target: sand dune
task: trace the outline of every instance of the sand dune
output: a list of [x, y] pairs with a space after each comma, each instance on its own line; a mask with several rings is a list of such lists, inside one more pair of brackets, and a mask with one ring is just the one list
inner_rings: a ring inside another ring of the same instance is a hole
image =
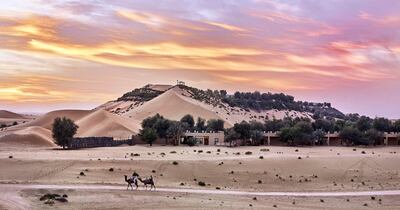
[[23, 129], [19, 130], [1, 137], [0, 138], [0, 142], [9, 144], [13, 145], [14, 144], [19, 144], [33, 146], [42, 146], [44, 147], [55, 146], [51, 136], [51, 131], [47, 129], [37, 126], [33, 126]]
[[141, 121], [146, 118], [154, 115], [158, 113], [169, 119], [176, 120], [180, 120], [185, 114], [191, 114], [195, 118], [200, 117], [206, 119], [221, 119], [225, 121], [225, 127], [228, 128], [244, 120], [248, 122], [254, 120], [261, 122], [263, 122], [268, 119], [282, 119], [286, 117], [302, 117], [311, 119], [312, 114], [307, 112], [301, 112], [290, 110], [263, 110], [259, 111], [253, 110], [245, 110], [239, 107], [232, 107], [225, 103], [221, 102], [217, 105], [208, 104], [202, 101], [194, 99], [190, 93], [178, 86], [162, 85], [148, 85], [149, 88], [165, 92], [149, 101], [110, 101], [96, 108], [96, 110], [105, 110], [118, 115], [124, 116], [134, 121]]
[[[207, 119], [222, 119], [217, 113], [212, 111], [212, 106], [202, 103], [196, 100], [181, 94], [185, 94], [182, 90], [177, 87], [174, 87], [166, 92], [136, 108], [122, 115], [141, 121], [150, 116], [152, 116], [158, 113], [169, 119], [176, 120], [180, 120], [184, 115], [189, 114], [193, 115], [194, 118], [201, 117]], [[228, 126], [231, 125], [228, 120]]]
[[4, 110], [0, 110], [0, 118], [4, 118], [17, 119], [25, 119], [27, 118], [19, 114], [12, 112]]
[[30, 122], [23, 125], [19, 126], [20, 128], [22, 127], [39, 126], [47, 129], [51, 129], [54, 119], [58, 117], [66, 117], [75, 121], [79, 120], [80, 119], [88, 114], [92, 112], [93, 111], [87, 110], [56, 110], [58, 111], [53, 111], [46, 114]]
[[133, 120], [128, 120], [121, 116], [113, 114], [103, 110], [98, 110], [90, 114], [75, 122], [79, 127], [78, 132], [76, 136], [80, 137], [95, 136], [108, 136], [118, 138], [128, 138], [139, 131], [140, 127], [140, 123]]

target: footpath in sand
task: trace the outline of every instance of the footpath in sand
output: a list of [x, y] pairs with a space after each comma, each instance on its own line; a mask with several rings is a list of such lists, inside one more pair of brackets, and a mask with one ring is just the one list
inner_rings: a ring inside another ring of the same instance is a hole
[[352, 197], [353, 200], [354, 197], [369, 196], [400, 196], [400, 190], [367, 191], [337, 192], [259, 192], [237, 191], [215, 190], [191, 189], [167, 188], [158, 188], [155, 190], [151, 191], [141, 188], [131, 191], [126, 191], [125, 186], [117, 185], [54, 185], [32, 184], [0, 184], [2, 191], [0, 195], [0, 208], [2, 207], [8, 209], [32, 209], [32, 207], [29, 200], [20, 196], [21, 191], [36, 190], [62, 190], [67, 191], [74, 190], [89, 191], [93, 192], [106, 191], [111, 194], [116, 192], [134, 195], [137, 194], [150, 192], [154, 195], [156, 193], [166, 193], [172, 196], [182, 194], [186, 195], [193, 194], [211, 195], [244, 196], [278, 197], [292, 197], [292, 199], [296, 199], [298, 197], [304, 198], [313, 197]]

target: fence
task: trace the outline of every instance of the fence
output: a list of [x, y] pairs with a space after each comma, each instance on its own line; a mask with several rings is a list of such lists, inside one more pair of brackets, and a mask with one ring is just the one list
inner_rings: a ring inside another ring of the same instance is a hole
[[68, 148], [73, 149], [87, 148], [102, 147], [108, 147], [117, 146], [125, 144], [133, 145], [133, 141], [132, 139], [118, 140], [114, 140], [113, 137], [85, 137], [83, 138], [73, 138], [69, 143], [69, 144]]

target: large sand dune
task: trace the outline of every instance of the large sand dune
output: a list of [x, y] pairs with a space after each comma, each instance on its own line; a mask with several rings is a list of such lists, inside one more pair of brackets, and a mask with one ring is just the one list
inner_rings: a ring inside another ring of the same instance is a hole
[[27, 118], [19, 114], [12, 112], [4, 110], [0, 110], [0, 118], [4, 118], [19, 119], [25, 119]]
[[225, 103], [221, 102], [217, 105], [213, 105], [193, 98], [192, 94], [178, 86], [162, 85], [148, 85], [149, 88], [165, 92], [149, 101], [141, 101], [129, 100], [125, 101], [121, 100], [113, 101], [108, 102], [96, 108], [96, 110], [104, 110], [123, 116], [125, 116], [132, 120], [141, 121], [146, 118], [154, 115], [158, 113], [169, 119], [176, 120], [180, 120], [185, 114], [191, 114], [195, 118], [200, 117], [206, 119], [221, 119], [225, 121], [225, 127], [227, 128], [232, 126], [236, 123], [240, 123], [242, 121], [250, 121], [254, 120], [263, 122], [267, 119], [282, 119], [286, 117], [298, 117], [311, 118], [312, 114], [307, 112], [301, 112], [290, 110], [264, 110], [260, 111], [250, 110], [245, 110], [239, 107], [232, 107]]
[[[183, 90], [179, 89], [178, 87], [174, 87], [166, 92], [136, 108], [122, 115], [141, 121], [150, 116], [152, 116], [158, 113], [169, 119], [176, 120], [180, 120], [183, 116], [187, 114], [191, 114], [195, 118], [199, 117], [207, 119], [222, 119], [216, 112], [212, 111], [212, 107], [208, 105], [186, 96]], [[231, 125], [228, 120], [228, 126]]]
[[56, 110], [58, 111], [53, 111], [46, 114], [30, 122], [20, 126], [21, 127], [39, 126], [50, 130], [54, 121], [57, 117], [66, 117], [75, 121], [79, 120], [80, 119], [88, 114], [92, 112], [93, 111], [87, 110]]
[[137, 133], [140, 128], [140, 124], [132, 120], [128, 120], [121, 116], [113, 114], [103, 110], [98, 110], [90, 114], [75, 122], [79, 127], [78, 131], [77, 136], [81, 137], [94, 136], [108, 136], [118, 138], [130, 138], [133, 134]]
[[30, 126], [32, 127], [25, 128], [11, 133], [4, 136], [0, 137], [0, 142], [2, 143], [6, 143], [12, 145], [17, 145], [19, 144], [31, 146], [45, 146], [43, 147], [55, 146], [55, 145], [52, 139], [50, 130], [37, 126]]

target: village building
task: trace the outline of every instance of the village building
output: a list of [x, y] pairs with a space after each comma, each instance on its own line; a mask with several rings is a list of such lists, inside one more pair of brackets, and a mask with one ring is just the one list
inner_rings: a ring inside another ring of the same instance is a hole
[[224, 133], [223, 131], [215, 132], [208, 132], [202, 131], [204, 132], [200, 132], [194, 131], [196, 132], [186, 131], [181, 139], [180, 144], [187, 144], [188, 140], [191, 138], [195, 139], [197, 144], [200, 145], [224, 145]]

